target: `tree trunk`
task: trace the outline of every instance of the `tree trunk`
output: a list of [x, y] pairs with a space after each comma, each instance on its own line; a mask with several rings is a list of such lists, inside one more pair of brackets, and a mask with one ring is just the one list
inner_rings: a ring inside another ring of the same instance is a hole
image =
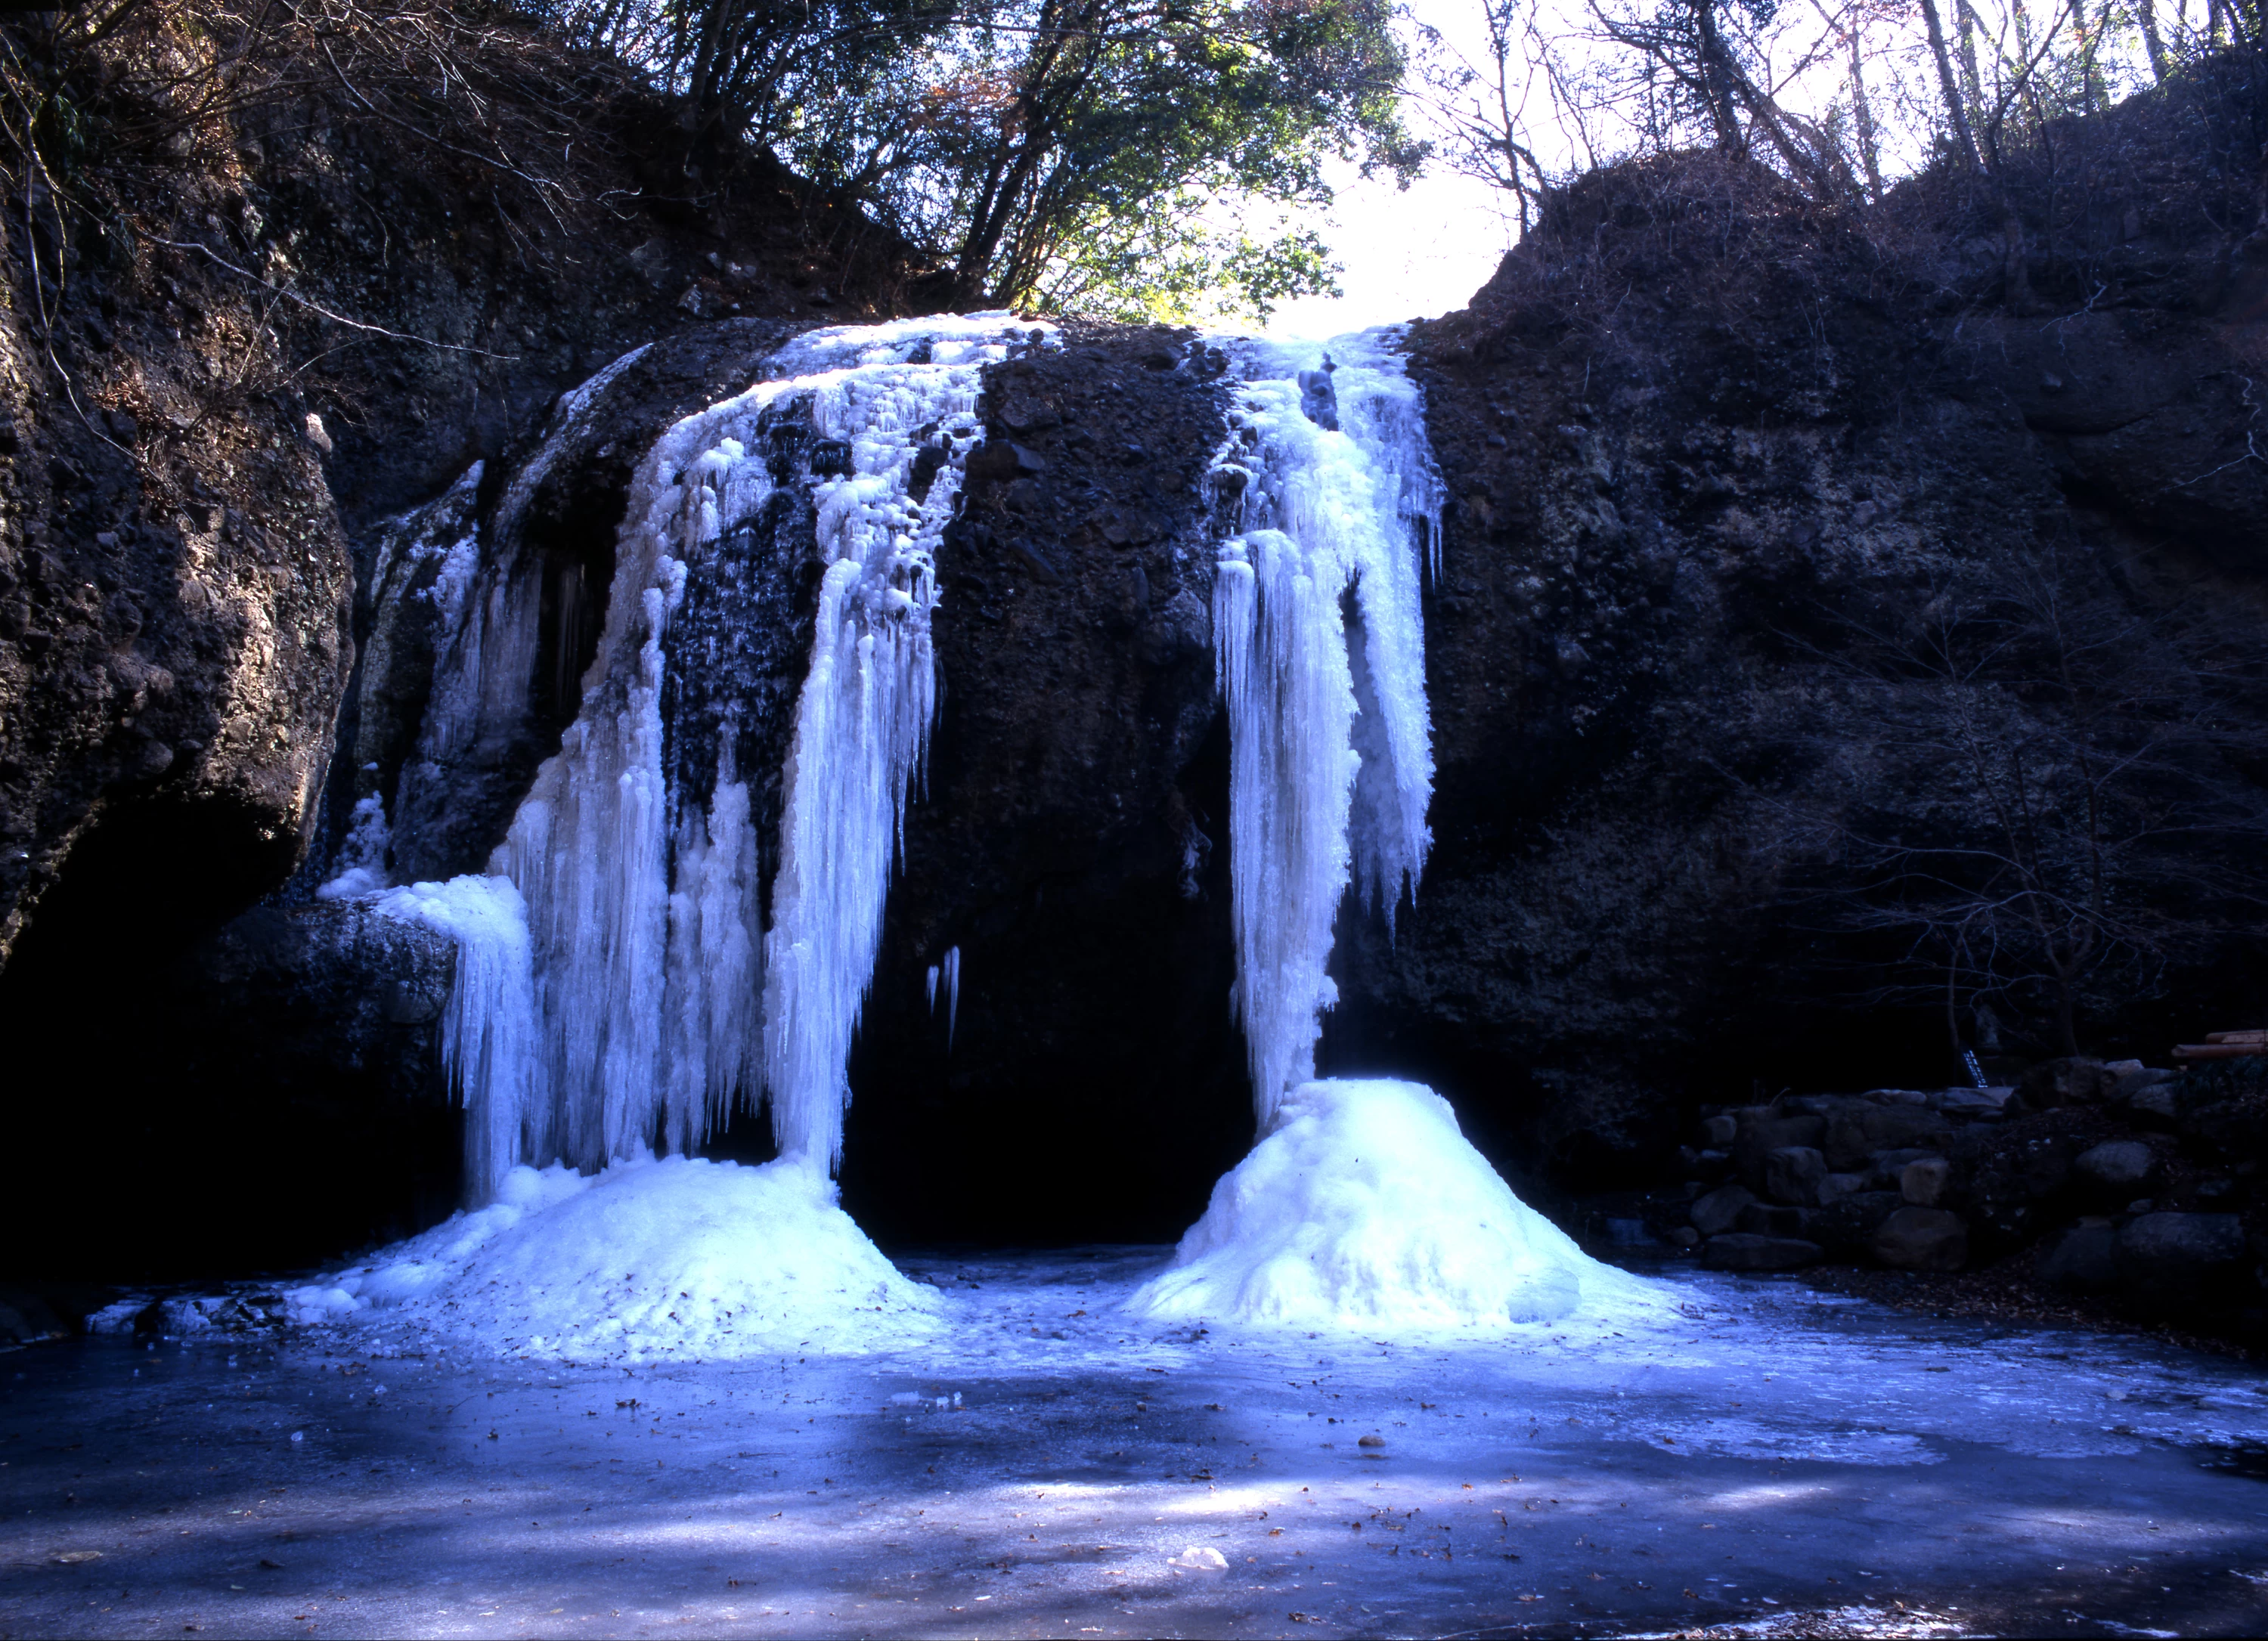
[[1717, 133], [1719, 149], [1728, 153], [1742, 155], [1747, 151], [1733, 85], [1734, 79], [1715, 18], [1715, 0], [1694, 0], [1694, 11], [1700, 48], [1700, 66], [1705, 97]]
[[2080, 1052], [2075, 1031], [2076, 1001], [2074, 981], [2059, 971], [2057, 975], [2057, 1004], [2056, 1029], [2060, 1053], [2067, 1056], [2078, 1056]]
[[1976, 34], [1980, 25], [1971, 0], [1958, 0], [1958, 37], [1962, 89], [1971, 107], [1983, 107], [1984, 94], [1976, 45]]
[[2154, 0], [2137, 0], [2138, 18], [2154, 80], [2162, 84], [2168, 74], [2167, 57], [2156, 19]]
[[1962, 1054], [1963, 1047], [1958, 1018], [1956, 984], [1956, 967], [1952, 958], [1948, 957], [1947, 964], [1945, 997], [1946, 1019], [1952, 1057], [1956, 1069], [1962, 1067]]
[[1849, 72], [1852, 99], [1855, 133], [1871, 201], [1879, 203], [1884, 189], [1880, 166], [1878, 138], [1862, 72], [1862, 55], [1859, 34], [1854, 30], [1846, 36], [1849, 51]]
[[1950, 60], [1937, 0], [1920, 0], [1930, 44], [1957, 149], [1971, 169], [1982, 172], [1984, 168]]

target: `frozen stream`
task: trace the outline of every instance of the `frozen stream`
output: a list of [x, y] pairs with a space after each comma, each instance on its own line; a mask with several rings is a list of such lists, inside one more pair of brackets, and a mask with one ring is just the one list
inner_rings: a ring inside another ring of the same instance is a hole
[[2268, 1628], [2268, 1385], [2254, 1369], [2137, 1341], [1930, 1321], [1772, 1282], [1672, 1272], [1682, 1312], [1646, 1332], [1543, 1325], [1449, 1345], [1129, 1326], [1118, 1306], [1161, 1262], [1159, 1249], [899, 1260], [946, 1290], [937, 1343], [899, 1353], [598, 1368], [445, 1356], [358, 1328], [40, 1347], [0, 1358], [0, 1635], [555, 1634], [1216, 1635], [1653, 1633], [1733, 1624], [1747, 1634], [2231, 1634]]

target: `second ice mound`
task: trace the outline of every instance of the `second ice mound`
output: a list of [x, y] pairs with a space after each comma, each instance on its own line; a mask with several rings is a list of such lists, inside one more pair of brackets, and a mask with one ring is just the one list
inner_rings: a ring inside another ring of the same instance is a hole
[[1588, 1258], [1565, 1233], [1521, 1203], [1462, 1134], [1448, 1102], [1423, 1085], [1396, 1080], [1325, 1080], [1304, 1083], [1285, 1095], [1274, 1127], [1215, 1188], [1205, 1213], [1183, 1238], [1171, 1266], [1137, 1292], [1129, 1307], [1152, 1318], [1232, 1320], [1392, 1330], [1504, 1326], [1558, 1321], [1581, 1311], [1653, 1308], [1651, 1284]]
[[625, 1161], [591, 1177], [561, 1168], [512, 1168], [496, 1203], [388, 1250], [368, 1265], [291, 1297], [303, 1310], [387, 1311], [404, 1321], [510, 1354], [620, 1360], [732, 1357], [799, 1350], [853, 1350], [894, 1345], [926, 1334], [934, 1299], [896, 1270], [836, 1203], [828, 1181], [815, 1170], [784, 1161], [755, 1166], [674, 1158]]

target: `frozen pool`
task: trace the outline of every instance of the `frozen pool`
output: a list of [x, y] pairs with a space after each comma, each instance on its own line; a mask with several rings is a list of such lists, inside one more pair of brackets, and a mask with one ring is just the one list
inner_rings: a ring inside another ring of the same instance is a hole
[[326, 1328], [165, 1340], [97, 1339], [0, 1357], [0, 1633], [774, 1634], [1008, 1635], [1651, 1633], [1722, 1625], [1756, 1633], [2238, 1633], [2268, 1620], [2268, 1394], [2254, 1369], [2133, 1340], [1929, 1321], [1772, 1281], [1671, 1273], [1677, 1306], [1653, 1327], [1545, 1326], [1432, 1343], [1131, 1323], [1118, 1305], [1162, 1262], [1162, 1249], [900, 1258], [901, 1269], [938, 1288], [943, 1324], [930, 1342], [883, 1354], [604, 1366], [449, 1356], [413, 1333]]

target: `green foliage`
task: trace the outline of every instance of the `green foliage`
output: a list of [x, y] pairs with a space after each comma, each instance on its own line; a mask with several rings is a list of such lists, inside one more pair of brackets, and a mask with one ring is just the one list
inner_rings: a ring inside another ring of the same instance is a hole
[[1100, 216], [1077, 231], [1035, 295], [1035, 305], [1051, 312], [1083, 313], [1131, 321], [1181, 324], [1266, 320], [1278, 303], [1300, 295], [1338, 295], [1334, 267], [1316, 232], [1278, 220], [1272, 236], [1256, 239], [1243, 224], [1222, 224], [1217, 202], [1186, 188], [1155, 198], [1124, 217]]
[[1097, 304], [1112, 312], [1255, 311], [1329, 279], [1312, 233], [1260, 241], [1205, 225], [1211, 209], [1238, 216], [1256, 205], [1289, 213], [1329, 203], [1324, 162], [1336, 157], [1408, 177], [1424, 157], [1398, 119], [1403, 60], [1392, 35], [1390, 0], [806, 0], [799, 6], [747, 0], [574, 0], [557, 15], [588, 39], [640, 60], [687, 96], [695, 130], [770, 143], [788, 164], [846, 202], [865, 210], [936, 260], [954, 303]]

